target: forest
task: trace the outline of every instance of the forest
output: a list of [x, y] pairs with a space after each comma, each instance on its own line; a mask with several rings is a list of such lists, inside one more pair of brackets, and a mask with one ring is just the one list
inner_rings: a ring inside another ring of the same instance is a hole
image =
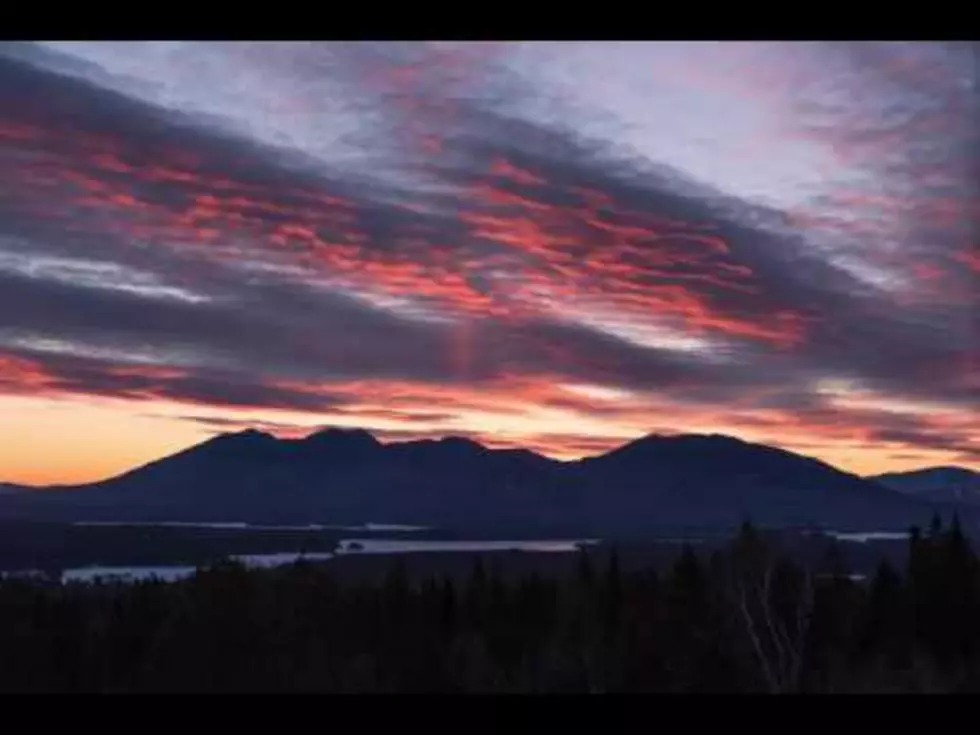
[[912, 529], [905, 567], [883, 561], [868, 580], [853, 579], [833, 547], [819, 565], [805, 565], [748, 523], [728, 545], [705, 554], [687, 546], [667, 569], [624, 569], [615, 550], [600, 556], [582, 551], [574, 574], [503, 577], [491, 565], [478, 560], [467, 578], [411, 577], [396, 559], [382, 582], [339, 580], [327, 566], [301, 562], [283, 569], [249, 570], [229, 562], [203, 569], [187, 581], [54, 585], [22, 580], [0, 581], [0, 692], [537, 693], [939, 693], [980, 692], [980, 563], [957, 520], [945, 527], [937, 517], [927, 529]]

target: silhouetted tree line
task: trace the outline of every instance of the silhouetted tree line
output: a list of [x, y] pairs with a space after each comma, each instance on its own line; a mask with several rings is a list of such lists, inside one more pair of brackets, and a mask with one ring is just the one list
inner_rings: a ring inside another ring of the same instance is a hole
[[0, 584], [0, 690], [91, 692], [571, 692], [980, 692], [980, 565], [957, 522], [945, 530], [937, 520], [924, 534], [913, 528], [906, 570], [883, 562], [868, 582], [853, 581], [834, 552], [818, 567], [807, 569], [747, 524], [727, 548], [702, 557], [687, 547], [667, 571], [623, 571], [615, 551], [600, 560], [583, 552], [576, 573], [562, 579], [528, 575], [506, 581], [481, 561], [463, 582], [442, 578], [411, 579], [397, 561], [382, 584], [336, 581], [327, 567], [301, 563], [279, 570], [250, 571], [232, 564], [217, 565], [184, 582], [47, 586], [15, 580]]

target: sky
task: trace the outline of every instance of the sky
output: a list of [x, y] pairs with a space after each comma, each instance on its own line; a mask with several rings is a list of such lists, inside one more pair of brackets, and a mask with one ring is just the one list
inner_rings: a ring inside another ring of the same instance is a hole
[[223, 432], [253, 427], [293, 437], [327, 426], [365, 427], [385, 441], [463, 434], [491, 446], [524, 446], [564, 460], [594, 454], [650, 433], [724, 433], [797, 451], [862, 474], [949, 463], [980, 469], [980, 195], [980, 99], [977, 44], [908, 42], [61, 42], [0, 44], [0, 480], [28, 484], [76, 483], [102, 479]]

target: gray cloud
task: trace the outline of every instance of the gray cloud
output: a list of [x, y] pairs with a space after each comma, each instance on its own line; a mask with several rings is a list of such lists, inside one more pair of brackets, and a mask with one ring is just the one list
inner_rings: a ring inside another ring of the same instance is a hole
[[[408, 152], [389, 169], [357, 174], [303, 151], [252, 137], [196, 110], [169, 109], [123, 93], [105, 70], [34, 46], [0, 46], [0, 356], [36, 361], [52, 374], [56, 389], [132, 398], [163, 397], [211, 405], [343, 411], [350, 395], [330, 395], [330, 381], [383, 380], [469, 387], [515, 377], [613, 385], [694, 405], [728, 405], [750, 424], [753, 410], [774, 408], [820, 421], [827, 400], [815, 390], [821, 379], [846, 379], [895, 397], [978, 409], [977, 274], [960, 223], [944, 220], [965, 194], [956, 166], [978, 152], [954, 119], [956, 153], [920, 159], [929, 170], [955, 165], [932, 198], [895, 207], [910, 242], [881, 246], [882, 265], [908, 277], [908, 285], [869, 281], [840, 257], [863, 232], [853, 221], [822, 230], [799, 226], [799, 214], [756, 203], [564, 123], [522, 116], [521, 85], [504, 77], [483, 99], [443, 98], [422, 46], [304, 50], [296, 79], [328, 66], [346, 86], [381, 77], [373, 92], [379, 131], [403, 117], [419, 120], [418, 137], [439, 151], [429, 158]], [[880, 413], [878, 439], [973, 454], [972, 446], [918, 429], [897, 428]], [[895, 125], [921, 125], [925, 106], [910, 96], [882, 99], [883, 106], [916, 108]], [[120, 374], [112, 368], [128, 362], [178, 368], [180, 376]], [[422, 87], [393, 88], [383, 74], [421, 67]], [[976, 89], [950, 83], [947, 96], [975, 106]], [[879, 64], [881, 50], [861, 47], [850, 64]], [[914, 161], [886, 166], [885, 172], [910, 177]], [[510, 99], [506, 114], [489, 108], [486, 96]], [[861, 255], [874, 262], [878, 245], [870, 240]], [[411, 147], [417, 140], [401, 136], [391, 146]], [[680, 334], [703, 342], [679, 347]], [[596, 404], [594, 414], [616, 415]], [[306, 382], [316, 389], [286, 388]]]

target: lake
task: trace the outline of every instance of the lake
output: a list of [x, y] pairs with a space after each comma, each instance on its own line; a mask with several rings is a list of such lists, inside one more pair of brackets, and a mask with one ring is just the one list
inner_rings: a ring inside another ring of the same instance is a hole
[[143, 522], [83, 521], [70, 524], [79, 527], [150, 527], [254, 531], [321, 531], [336, 530], [360, 532], [394, 533], [403, 532], [421, 532], [433, 529], [422, 526], [376, 523], [366, 523], [362, 525], [336, 525], [313, 523], [298, 525], [279, 525], [257, 524], [242, 522], [183, 522], [177, 521]]
[[[575, 553], [585, 545], [598, 544], [599, 540], [448, 541], [419, 541], [395, 539], [357, 538], [340, 540], [335, 553], [305, 553], [287, 552], [267, 554], [230, 555], [230, 559], [250, 568], [272, 568], [291, 564], [301, 560], [316, 562], [327, 561], [338, 556], [360, 554], [385, 554], [467, 552], [490, 552], [513, 551], [531, 553]], [[61, 576], [61, 583], [89, 583], [97, 580], [131, 582], [156, 579], [164, 582], [177, 581], [191, 577], [196, 573], [196, 566], [104, 566], [94, 565], [64, 570]]]
[[562, 540], [468, 541], [386, 539], [369, 538], [365, 539], [344, 539], [339, 542], [337, 553], [342, 554], [356, 553], [361, 554], [387, 554], [437, 552], [488, 552], [515, 551], [535, 553], [571, 553], [579, 551], [582, 546], [599, 544], [599, 540]]
[[909, 539], [909, 532], [876, 531], [868, 532], [839, 532], [829, 531], [825, 534], [839, 541], [858, 543], [868, 543], [874, 541], [904, 541]]

